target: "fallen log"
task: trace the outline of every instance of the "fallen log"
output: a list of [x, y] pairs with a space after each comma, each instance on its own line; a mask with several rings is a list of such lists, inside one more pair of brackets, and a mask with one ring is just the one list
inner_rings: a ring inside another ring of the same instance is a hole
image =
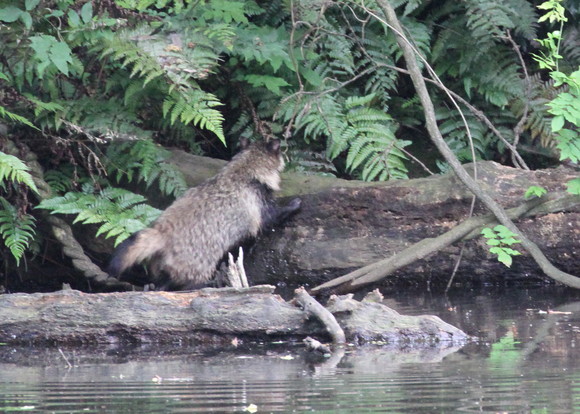
[[[246, 256], [245, 266], [251, 284], [264, 283], [315, 286], [348, 274], [366, 266], [379, 266], [387, 259], [425, 239], [435, 239], [469, 218], [472, 195], [453, 173], [417, 179], [373, 183], [291, 173], [283, 174], [282, 196], [300, 196], [303, 201], [301, 211], [282, 227], [264, 234]], [[577, 251], [580, 241], [580, 197], [569, 197], [564, 207], [547, 203], [545, 208], [538, 208], [517, 219], [517, 224], [557, 267], [574, 275], [580, 267], [580, 256]], [[517, 257], [510, 269], [497, 261], [477, 230], [458, 240], [467, 240], [455, 280], [456, 285], [475, 285], [516, 282], [551, 283], [527, 252]], [[569, 167], [531, 171], [507, 167], [491, 161], [478, 162], [478, 183], [506, 209], [516, 209], [525, 203], [524, 194], [531, 185], [544, 187], [550, 194], [565, 193], [565, 183], [579, 175]], [[453, 240], [449, 245], [432, 249], [426, 256], [396, 268], [388, 279], [373, 281], [385, 287], [399, 288], [404, 286], [437, 287], [443, 288], [447, 285], [461, 251], [460, 244]], [[223, 162], [194, 156], [174, 149], [172, 160], [187, 177], [188, 185], [196, 185], [219, 169]], [[479, 201], [475, 206], [476, 217], [489, 213]], [[472, 174], [473, 164], [466, 167]], [[486, 225], [495, 225], [492, 218]]]
[[[366, 182], [357, 187], [351, 181], [348, 187], [330, 186], [321, 191], [318, 182], [314, 193], [306, 194], [308, 182], [301, 184], [302, 210], [281, 228], [264, 234], [246, 258], [246, 270], [252, 283], [276, 283], [301, 284], [312, 287], [370, 265], [379, 266], [381, 262], [426, 239], [435, 239], [469, 218], [472, 196], [452, 173], [428, 178], [382, 183], [369, 186]], [[399, 288], [405, 286], [445, 288], [461, 251], [460, 241], [465, 241], [463, 256], [455, 279], [456, 285], [464, 286], [518, 282], [549, 283], [554, 282], [545, 276], [531, 256], [522, 249], [523, 254], [515, 258], [511, 268], [504, 266], [490, 253], [485, 239], [478, 236], [480, 228], [473, 232], [436, 248], [396, 269], [388, 279], [372, 281], [386, 287]], [[569, 195], [565, 204], [545, 203], [545, 208], [537, 208], [517, 220], [518, 225], [539, 247], [556, 267], [564, 271], [576, 275], [580, 266], [580, 197]], [[564, 168], [538, 171], [525, 171], [507, 167], [491, 162], [478, 163], [479, 182], [506, 209], [521, 207], [525, 203], [524, 194], [531, 185], [542, 186], [555, 195], [565, 192], [565, 183], [578, 175], [575, 171]], [[475, 205], [475, 217], [484, 216], [488, 212], [478, 201]], [[495, 226], [492, 218], [484, 225]], [[291, 184], [286, 191], [294, 190]]]
[[[272, 341], [282, 339], [299, 341], [310, 335], [322, 341], [331, 340], [326, 327], [301, 309], [273, 294], [274, 286], [256, 286], [244, 289], [225, 288], [219, 289], [208, 288], [192, 292], [126, 292], [91, 294], [70, 290], [48, 293], [0, 295], [0, 343], [12, 345], [84, 345], [107, 344], [199, 344], [211, 346], [229, 344], [233, 341]], [[468, 341], [468, 335], [434, 316], [404, 316], [385, 306], [371, 300], [355, 301], [349, 296], [333, 298], [329, 309], [343, 328], [348, 342], [357, 344], [380, 343], [409, 348], [438, 346], [443, 347], [462, 345]]]

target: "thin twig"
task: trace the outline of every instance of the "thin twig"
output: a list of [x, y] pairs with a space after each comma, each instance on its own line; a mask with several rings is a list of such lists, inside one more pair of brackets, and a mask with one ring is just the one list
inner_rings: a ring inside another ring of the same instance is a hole
[[[527, 68], [519, 47], [513, 39], [509, 30], [508, 29], [506, 38], [511, 45], [519, 59], [524, 75], [524, 80], [526, 87], [525, 92], [523, 113], [519, 121], [513, 130], [514, 137], [513, 146], [517, 148], [520, 136], [523, 131], [524, 126], [527, 121], [529, 108], [529, 98], [531, 94], [531, 83]], [[517, 167], [518, 165], [522, 168], [529, 169], [525, 163], [522, 163], [521, 157], [518, 159], [512, 150], [512, 161]]]
[[59, 347], [58, 350], [61, 355], [65, 361], [68, 367], [68, 368], [72, 368], [73, 366], [69, 361], [63, 352]]

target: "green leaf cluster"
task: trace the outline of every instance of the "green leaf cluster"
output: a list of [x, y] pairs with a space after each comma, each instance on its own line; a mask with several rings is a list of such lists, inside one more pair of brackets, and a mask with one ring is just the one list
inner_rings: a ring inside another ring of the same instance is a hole
[[510, 268], [513, 261], [513, 256], [520, 255], [522, 254], [518, 251], [509, 247], [522, 241], [515, 239], [516, 235], [503, 225], [498, 225], [493, 228], [485, 228], [480, 232], [487, 240], [487, 245], [492, 246], [489, 250], [491, 253], [497, 255], [498, 261]]
[[54, 214], [77, 215], [73, 223], [94, 224], [99, 224], [96, 237], [102, 234], [106, 237], [115, 237], [115, 245], [117, 245], [134, 233], [145, 228], [158, 217], [161, 211], [145, 204], [145, 197], [120, 188], [109, 187], [100, 191], [95, 192], [93, 187], [89, 184], [84, 186], [84, 192], [69, 192], [61, 197], [56, 197], [42, 201], [37, 208], [50, 210]]
[[533, 197], [537, 197], [539, 198], [546, 194], [547, 192], [548, 191], [544, 188], [539, 186], [530, 186], [526, 191], [524, 197], [525, 199], [529, 199]]
[[[554, 116], [551, 121], [551, 130], [557, 142], [556, 146], [560, 153], [560, 160], [569, 160], [577, 165], [580, 157], [580, 64], [578, 69], [569, 74], [559, 71], [559, 61], [564, 58], [560, 53], [560, 47], [562, 40], [562, 30], [564, 22], [568, 22], [564, 8], [561, 4], [562, 0], [548, 0], [539, 5], [539, 9], [545, 10], [544, 14], [538, 21], [549, 21], [553, 23], [560, 23], [560, 29], [547, 33], [546, 39], [537, 39], [545, 50], [533, 56], [542, 69], [549, 69], [551, 77], [554, 81], [554, 87], [560, 88], [557, 95], [546, 105], [549, 107], [548, 112]], [[580, 195], [578, 178], [568, 183], [568, 192]]]

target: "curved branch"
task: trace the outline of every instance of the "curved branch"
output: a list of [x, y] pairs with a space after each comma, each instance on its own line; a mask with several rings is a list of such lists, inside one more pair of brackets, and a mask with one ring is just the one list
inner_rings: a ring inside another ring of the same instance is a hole
[[[437, 237], [424, 239], [393, 256], [363, 267], [352, 272], [311, 289], [311, 293], [317, 293], [325, 289], [331, 289], [338, 293], [345, 293], [355, 291], [369, 284], [374, 283], [388, 276], [404, 266], [419, 260], [460, 240], [468, 240], [479, 236], [482, 228], [492, 225], [496, 220], [494, 215], [489, 214], [484, 216], [472, 217]], [[565, 210], [578, 203], [578, 198], [573, 195], [553, 195], [547, 199], [535, 199], [515, 208], [507, 210], [507, 216], [514, 220], [527, 215], [532, 215]]]
[[397, 41], [403, 52], [404, 58], [412, 80], [423, 107], [426, 121], [426, 127], [433, 142], [459, 178], [470, 191], [477, 196], [504, 226], [517, 235], [522, 245], [531, 255], [546, 275], [559, 282], [572, 287], [580, 288], [580, 278], [562, 271], [553, 266], [536, 244], [531, 241], [522, 233], [508, 216], [503, 208], [487, 193], [479, 185], [467, 172], [445, 142], [438, 128], [435, 115], [435, 111], [420, 70], [413, 49], [403, 34], [403, 30], [393, 8], [387, 0], [377, 0], [377, 3], [382, 10], [386, 18], [386, 23], [396, 33]]

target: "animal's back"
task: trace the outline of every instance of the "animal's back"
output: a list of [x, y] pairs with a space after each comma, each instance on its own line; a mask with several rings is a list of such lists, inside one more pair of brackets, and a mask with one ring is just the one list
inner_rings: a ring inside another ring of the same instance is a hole
[[212, 278], [218, 263], [226, 252], [243, 240], [257, 235], [261, 225], [261, 199], [257, 191], [250, 186], [241, 187], [235, 183], [217, 179], [191, 189], [164, 212], [153, 227], [166, 237], [164, 250], [152, 260], [152, 269], [154, 274], [166, 273], [175, 285], [194, 286], [207, 282]]

